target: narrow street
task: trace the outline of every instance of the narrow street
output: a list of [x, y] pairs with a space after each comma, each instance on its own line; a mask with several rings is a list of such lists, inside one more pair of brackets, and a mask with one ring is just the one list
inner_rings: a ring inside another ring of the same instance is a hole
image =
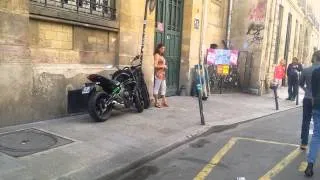
[[[306, 152], [299, 150], [303, 96], [318, 96], [317, 91], [309, 92], [309, 84], [316, 88], [312, 72], [320, 63], [320, 0], [315, 0], [23, 0], [0, 0], [0, 180], [238, 180], [304, 180]], [[320, 179], [320, 166], [315, 169], [314, 179]]]
[[[119, 180], [186, 180], [191, 179], [198, 180], [202, 179], [227, 180], [233, 180], [241, 177], [246, 180], [266, 179], [285, 180], [283, 179], [298, 180], [305, 179], [303, 172], [305, 165], [305, 153], [299, 150], [301, 118], [301, 107], [259, 119], [255, 121], [237, 126], [219, 133], [210, 134], [207, 136], [201, 137], [188, 144], [184, 145], [177, 149], [161, 157], [138, 168], [118, 179]], [[315, 167], [315, 174], [313, 179], [320, 179], [320, 169]]]

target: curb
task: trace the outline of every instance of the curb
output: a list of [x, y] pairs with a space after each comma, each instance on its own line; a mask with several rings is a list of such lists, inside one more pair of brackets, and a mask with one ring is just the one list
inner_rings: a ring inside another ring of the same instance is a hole
[[301, 105], [292, 107], [285, 109], [262, 115], [258, 115], [255, 117], [251, 118], [241, 121], [233, 123], [228, 123], [221, 125], [210, 125], [203, 126], [189, 135], [177, 140], [176, 142], [168, 145], [146, 155], [136, 160], [121, 167], [115, 169], [110, 172], [105, 168], [108, 163], [108, 160], [103, 161], [103, 160], [96, 164], [85, 167], [81, 170], [73, 172], [69, 172], [69, 173], [57, 179], [58, 180], [85, 180], [89, 179], [100, 180], [113, 180], [138, 167], [159, 157], [183, 145], [196, 139], [197, 138], [207, 136], [214, 133], [218, 133], [238, 126], [238, 125], [250, 122], [262, 118], [274, 115], [283, 112], [299, 108]]

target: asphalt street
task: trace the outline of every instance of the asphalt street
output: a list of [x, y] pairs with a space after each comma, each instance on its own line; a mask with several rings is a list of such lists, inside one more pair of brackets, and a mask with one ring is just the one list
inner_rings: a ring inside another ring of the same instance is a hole
[[[251, 122], [230, 127], [221, 132], [217, 133], [208, 134], [178, 148], [173, 151], [129, 172], [116, 180], [190, 180], [188, 179], [201, 180], [205, 179], [212, 180], [255, 180], [259, 179], [292, 180], [301, 180], [305, 179], [303, 172], [306, 166], [305, 158], [307, 153], [299, 150], [302, 109], [298, 108], [259, 119]], [[309, 179], [320, 179], [320, 167], [316, 166], [314, 177]]]

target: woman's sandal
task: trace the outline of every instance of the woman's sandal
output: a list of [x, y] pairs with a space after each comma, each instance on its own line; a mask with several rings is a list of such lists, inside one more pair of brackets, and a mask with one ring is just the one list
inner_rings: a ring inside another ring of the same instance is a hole
[[156, 108], [161, 108], [160, 104], [158, 103], [156, 104], [155, 105]]
[[167, 107], [168, 107], [170, 106], [166, 103], [162, 103], [162, 106]]

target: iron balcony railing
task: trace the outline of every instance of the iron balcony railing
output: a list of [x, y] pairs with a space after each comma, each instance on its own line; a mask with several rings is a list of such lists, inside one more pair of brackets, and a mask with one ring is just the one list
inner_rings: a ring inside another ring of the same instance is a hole
[[116, 15], [115, 0], [30, 0], [32, 4], [33, 4], [50, 8], [54, 8], [59, 9], [66, 10], [78, 13], [88, 14], [91, 15], [100, 16], [107, 19], [114, 20], [116, 19]]

